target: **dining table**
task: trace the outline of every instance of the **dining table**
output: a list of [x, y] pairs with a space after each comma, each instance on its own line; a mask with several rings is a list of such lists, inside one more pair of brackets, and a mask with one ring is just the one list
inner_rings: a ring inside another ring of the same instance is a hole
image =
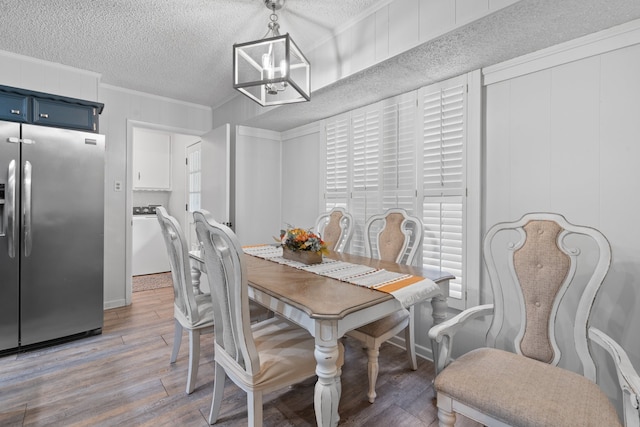
[[[347, 332], [384, 317], [402, 308], [402, 303], [390, 293], [355, 285], [245, 253], [244, 258], [247, 269], [248, 293], [252, 300], [305, 329], [314, 337], [317, 381], [314, 392], [314, 408], [318, 426], [337, 426], [339, 419], [338, 407], [341, 393], [340, 374], [337, 363], [339, 358], [339, 340]], [[438, 324], [446, 318], [449, 281], [455, 276], [436, 268], [410, 266], [346, 253], [330, 252], [327, 258], [430, 279], [437, 285], [417, 303], [431, 300], [433, 323]], [[194, 291], [199, 292], [200, 275], [207, 272], [200, 251], [190, 251], [190, 260]]]

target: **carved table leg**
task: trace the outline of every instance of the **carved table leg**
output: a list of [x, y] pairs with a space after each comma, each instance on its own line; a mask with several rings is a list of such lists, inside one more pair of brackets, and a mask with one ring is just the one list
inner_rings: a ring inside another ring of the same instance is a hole
[[[448, 289], [448, 285], [446, 288], [447, 293], [443, 295], [439, 295], [435, 296], [431, 299], [432, 310], [433, 324], [436, 325], [444, 321], [446, 318], [448, 306], [447, 301]], [[439, 355], [440, 350], [439, 345], [435, 340], [431, 340], [431, 344], [436, 373], [437, 376], [438, 372], [439, 361], [437, 359]]]
[[447, 302], [447, 297], [443, 295], [439, 295], [432, 297], [431, 301], [432, 309], [432, 314], [434, 325], [436, 325], [440, 323], [446, 319], [448, 305]]
[[340, 374], [337, 364], [339, 357], [339, 352], [336, 332], [337, 328], [330, 322], [321, 322], [316, 328], [316, 335], [315, 356], [317, 365], [316, 372], [318, 379], [315, 388], [314, 399], [314, 403], [317, 425], [324, 427], [332, 427], [337, 426], [339, 420], [338, 409], [341, 391], [341, 386], [338, 375]]

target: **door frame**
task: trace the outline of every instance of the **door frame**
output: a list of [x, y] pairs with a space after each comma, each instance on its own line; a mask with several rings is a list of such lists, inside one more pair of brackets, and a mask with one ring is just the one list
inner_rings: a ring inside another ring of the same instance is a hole
[[[191, 165], [188, 161], [183, 172], [185, 179], [185, 201], [187, 209], [185, 210], [184, 219], [184, 223], [186, 226], [184, 232], [187, 242], [187, 247], [191, 250], [194, 243], [192, 239], [194, 238], [193, 217], [192, 212], [193, 208], [190, 202], [191, 187], [190, 178]], [[200, 170], [199, 168], [201, 184], [200, 185], [200, 205], [201, 207], [202, 195], [202, 149], [203, 143], [201, 139], [185, 146], [185, 156], [189, 160], [190, 150], [193, 147], [197, 146], [199, 147], [192, 149], [200, 152]]]
[[127, 119], [126, 152], [126, 164], [125, 189], [126, 193], [125, 198], [125, 222], [124, 226], [125, 244], [125, 268], [124, 272], [125, 292], [125, 304], [130, 306], [132, 299], [132, 242], [133, 204], [132, 200], [133, 188], [132, 176], [133, 170], [133, 164], [132, 160], [133, 150], [133, 128], [140, 128], [161, 131], [174, 134], [179, 134], [200, 137], [203, 131], [197, 131], [192, 129], [188, 129], [129, 119]]

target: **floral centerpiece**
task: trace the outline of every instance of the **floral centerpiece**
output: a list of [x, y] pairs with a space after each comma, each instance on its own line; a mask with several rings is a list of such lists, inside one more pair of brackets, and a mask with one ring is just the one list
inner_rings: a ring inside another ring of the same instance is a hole
[[322, 262], [322, 255], [329, 253], [326, 245], [319, 235], [311, 231], [311, 229], [305, 229], [288, 226], [288, 228], [280, 231], [280, 237], [279, 241], [283, 249], [283, 257], [289, 259], [309, 264], [313, 264]]

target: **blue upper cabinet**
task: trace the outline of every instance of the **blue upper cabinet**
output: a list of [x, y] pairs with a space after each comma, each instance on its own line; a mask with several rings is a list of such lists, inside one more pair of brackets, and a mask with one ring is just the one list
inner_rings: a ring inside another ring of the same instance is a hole
[[97, 108], [91, 106], [65, 103], [56, 100], [46, 99], [32, 98], [33, 106], [33, 124], [69, 128], [97, 132], [98, 119]]
[[29, 117], [28, 113], [29, 111], [29, 97], [25, 95], [10, 93], [6, 93], [0, 92], [0, 120], [14, 121], [19, 122], [29, 122]]
[[104, 105], [100, 103], [37, 92], [5, 86], [0, 86], [0, 120], [14, 121], [46, 126], [98, 132], [99, 116], [103, 109]]

